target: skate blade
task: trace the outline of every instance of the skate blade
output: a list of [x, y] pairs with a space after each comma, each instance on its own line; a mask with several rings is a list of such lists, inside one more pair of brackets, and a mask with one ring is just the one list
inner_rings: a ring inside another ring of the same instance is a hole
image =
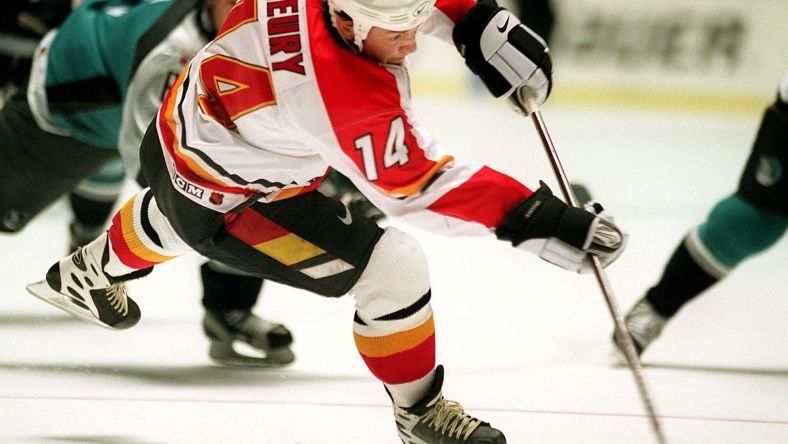
[[232, 342], [220, 342], [212, 342], [209, 351], [209, 355], [213, 362], [222, 365], [240, 367], [265, 368], [280, 368], [288, 365], [295, 361], [295, 356], [291, 349], [284, 347], [269, 353], [265, 356], [255, 356], [240, 353], [233, 348]]
[[26, 288], [29, 293], [37, 298], [70, 314], [76, 318], [82, 320], [95, 324], [107, 329], [117, 330], [102, 322], [88, 311], [72, 303], [70, 298], [62, 294], [51, 289], [45, 280], [27, 284]]

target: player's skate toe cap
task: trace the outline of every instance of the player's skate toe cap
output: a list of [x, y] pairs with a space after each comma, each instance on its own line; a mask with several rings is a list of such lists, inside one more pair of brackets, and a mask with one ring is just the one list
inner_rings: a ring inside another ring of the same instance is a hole
[[469, 441], [478, 444], [506, 444], [506, 439], [503, 433], [500, 431], [487, 425], [486, 427], [479, 427], [473, 432], [469, 438]]
[[119, 319], [114, 324], [110, 324], [113, 329], [127, 329], [132, 327], [138, 323], [141, 317], [141, 312], [138, 305], [132, 300], [128, 298], [128, 311], [124, 317]]
[[291, 333], [285, 326], [280, 324], [275, 327], [266, 333], [266, 335], [270, 348], [276, 348], [286, 347], [293, 343], [293, 337]]

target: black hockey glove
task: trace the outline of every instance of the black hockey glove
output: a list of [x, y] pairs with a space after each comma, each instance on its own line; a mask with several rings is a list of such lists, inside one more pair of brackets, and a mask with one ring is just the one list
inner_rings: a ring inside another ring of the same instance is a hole
[[552, 63], [549, 51], [544, 40], [531, 30], [523, 25], [517, 17], [507, 10], [498, 6], [494, 0], [480, 0], [455, 27], [453, 33], [454, 42], [469, 68], [480, 77], [492, 94], [497, 98], [508, 94], [517, 106], [524, 110], [527, 96], [533, 97], [537, 104], [541, 104], [548, 98], [551, 88]]
[[604, 267], [613, 262], [624, 250], [628, 236], [613, 223], [612, 219], [605, 214], [601, 205], [591, 202], [583, 209], [569, 206], [553, 195], [549, 187], [540, 181], [540, 188], [532, 195], [518, 204], [507, 213], [502, 224], [495, 230], [498, 239], [511, 241], [514, 246], [535, 254], [544, 260], [565, 269], [580, 273], [591, 272], [592, 266], [586, 257], [588, 253], [596, 255]]
[[354, 214], [359, 214], [366, 218], [376, 221], [384, 219], [386, 215], [366, 198], [350, 180], [332, 168], [322, 182], [319, 188], [320, 192], [327, 196], [338, 200], [345, 204]]

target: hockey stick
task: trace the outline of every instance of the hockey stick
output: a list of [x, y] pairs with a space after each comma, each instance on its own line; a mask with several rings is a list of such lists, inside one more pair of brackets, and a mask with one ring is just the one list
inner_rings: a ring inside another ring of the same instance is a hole
[[[633, 375], [645, 408], [650, 418], [652, 426], [659, 444], [666, 444], [666, 440], [653, 402], [643, 376], [642, 367], [630, 334], [627, 329], [620, 312], [610, 284], [598, 258], [590, 253], [587, 258], [591, 261], [595, 276], [605, 299], [609, 311], [613, 319], [616, 337], [623, 350]], [[537, 105], [531, 96], [526, 101], [526, 107], [533, 121], [552, 166], [555, 175], [559, 183], [563, 196], [570, 205], [577, 207], [578, 203], [562, 165]]]

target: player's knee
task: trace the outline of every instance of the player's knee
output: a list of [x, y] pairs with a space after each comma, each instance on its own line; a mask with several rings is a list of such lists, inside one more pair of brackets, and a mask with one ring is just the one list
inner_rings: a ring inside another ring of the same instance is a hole
[[700, 238], [712, 254], [725, 265], [732, 267], [749, 257], [765, 250], [777, 242], [785, 232], [788, 225], [788, 218], [762, 209], [737, 195], [733, 195], [725, 199], [715, 206], [706, 222], [699, 227]]
[[409, 235], [393, 227], [388, 227], [376, 245], [364, 271], [349, 293], [355, 297], [357, 311], [362, 318], [372, 319], [392, 313], [414, 304], [428, 292], [430, 287], [428, 267], [426, 257], [418, 242]]

